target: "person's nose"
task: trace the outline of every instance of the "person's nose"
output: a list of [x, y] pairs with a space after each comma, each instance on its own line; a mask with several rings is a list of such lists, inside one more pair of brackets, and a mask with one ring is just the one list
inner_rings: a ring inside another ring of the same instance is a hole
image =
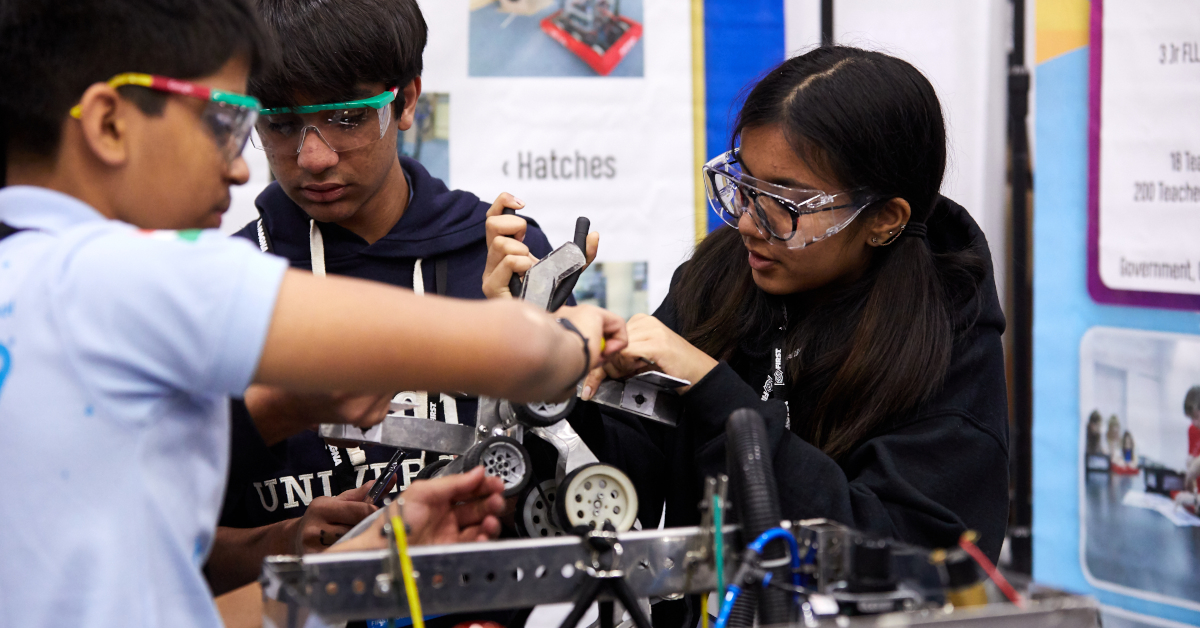
[[738, 218], [738, 232], [744, 236], [752, 237], [757, 239], [766, 240], [766, 236], [758, 226], [752, 217], [752, 210], [747, 210]]
[[240, 155], [229, 164], [227, 171], [227, 179], [234, 185], [243, 185], [248, 182], [250, 175], [250, 171], [247, 163], [243, 157]]
[[305, 131], [297, 158], [297, 165], [309, 172], [315, 174], [332, 167], [338, 163], [338, 154], [328, 145], [315, 127], [308, 127]]

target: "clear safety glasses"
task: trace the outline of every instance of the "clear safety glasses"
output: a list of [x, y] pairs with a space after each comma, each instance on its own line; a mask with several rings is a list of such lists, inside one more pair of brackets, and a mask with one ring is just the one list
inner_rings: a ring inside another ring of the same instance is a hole
[[862, 190], [850, 190], [831, 194], [820, 190], [804, 189], [781, 186], [757, 179], [744, 172], [739, 161], [738, 148], [715, 157], [703, 167], [704, 179], [710, 205], [727, 225], [736, 228], [742, 215], [748, 212], [758, 231], [773, 242], [778, 242], [791, 249], [798, 249], [831, 236], [843, 229], [855, 219], [863, 209], [877, 199], [855, 203], [852, 196]]
[[262, 111], [256, 126], [257, 134], [252, 143], [257, 148], [273, 154], [298, 154], [310, 130], [316, 133], [329, 148], [336, 152], [346, 152], [377, 141], [383, 137], [392, 119], [392, 102], [396, 99], [398, 90], [394, 88], [370, 98], [347, 102], [266, 109]]
[[[226, 160], [231, 162], [241, 154], [250, 135], [261, 107], [258, 100], [250, 96], [210, 88], [205, 86], [166, 77], [139, 73], [121, 73], [105, 82], [113, 88], [129, 85], [206, 100], [207, 104], [200, 117], [213, 137]], [[77, 104], [70, 111], [71, 117], [80, 118], [82, 114], [81, 105]]]

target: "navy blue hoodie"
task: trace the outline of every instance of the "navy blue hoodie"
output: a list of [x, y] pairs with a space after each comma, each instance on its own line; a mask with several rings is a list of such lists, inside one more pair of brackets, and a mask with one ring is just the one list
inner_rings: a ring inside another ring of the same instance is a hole
[[[318, 223], [324, 241], [326, 272], [372, 280], [412, 289], [415, 263], [421, 259], [425, 293], [472, 299], [483, 299], [481, 281], [487, 254], [484, 223], [489, 205], [467, 191], [449, 190], [442, 181], [431, 176], [419, 162], [402, 156], [400, 161], [410, 187], [410, 201], [403, 216], [387, 235], [371, 245], [349, 230], [332, 223]], [[337, 494], [339, 488], [331, 453], [314, 431], [306, 431], [268, 448], [251, 422], [243, 402], [233, 401], [233, 439], [230, 474], [220, 525], [241, 528], [256, 527], [301, 516], [313, 497]], [[310, 217], [285, 194], [278, 183], [271, 183], [255, 201], [274, 253], [287, 258], [293, 268], [311, 270], [309, 241]], [[354, 485], [376, 478], [396, 450], [379, 446], [366, 448], [367, 463], [354, 467]], [[524, 241], [539, 258], [552, 250], [544, 233], [531, 221]], [[399, 481], [405, 486], [421, 467], [421, 451], [410, 451], [401, 468]], [[476, 404], [473, 398], [458, 398], [455, 403], [460, 424], [474, 425]], [[235, 234], [259, 243], [258, 222], [254, 221]], [[444, 419], [446, 409], [439, 404], [438, 419]], [[427, 454], [426, 463], [438, 459], [435, 454]]]

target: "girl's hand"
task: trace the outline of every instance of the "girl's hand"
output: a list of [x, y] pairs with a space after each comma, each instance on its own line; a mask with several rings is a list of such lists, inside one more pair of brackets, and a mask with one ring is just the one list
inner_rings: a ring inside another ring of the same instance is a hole
[[[624, 349], [609, 358], [602, 368], [594, 369], [585, 379], [581, 399], [590, 399], [599, 385], [606, 377], [615, 379], [627, 377], [643, 371], [655, 370], [696, 383], [718, 364], [717, 360], [695, 347], [655, 318], [641, 313], [630, 318], [627, 324], [628, 344]], [[689, 386], [678, 389], [680, 393], [688, 392]]]

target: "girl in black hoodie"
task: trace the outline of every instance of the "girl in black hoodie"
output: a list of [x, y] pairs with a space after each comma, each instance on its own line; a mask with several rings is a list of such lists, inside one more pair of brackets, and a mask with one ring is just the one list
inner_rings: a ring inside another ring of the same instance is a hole
[[[585, 407], [571, 421], [603, 460], [626, 469], [638, 486], [643, 524], [656, 522], [664, 499], [668, 526], [696, 524], [703, 477], [725, 471], [724, 423], [734, 409], [755, 408], [767, 421], [783, 516], [792, 519], [823, 517], [875, 534], [929, 547], [952, 546], [967, 528], [980, 532], [979, 546], [995, 560], [1004, 537], [1008, 500], [1006, 391], [1001, 337], [1003, 326], [985, 236], [963, 208], [938, 194], [946, 163], [946, 135], [940, 107], [930, 82], [909, 63], [882, 54], [846, 47], [821, 48], [782, 63], [751, 90], [737, 120], [732, 150], [704, 167], [710, 202], [729, 226], [711, 233], [675, 274], [669, 295], [653, 317], [637, 316], [629, 322], [630, 343], [619, 358], [584, 381], [585, 399], [603, 377], [621, 377], [652, 368], [695, 382], [683, 395], [685, 412], [677, 429], [597, 417]], [[493, 282], [506, 282], [505, 262], [500, 262]]]

